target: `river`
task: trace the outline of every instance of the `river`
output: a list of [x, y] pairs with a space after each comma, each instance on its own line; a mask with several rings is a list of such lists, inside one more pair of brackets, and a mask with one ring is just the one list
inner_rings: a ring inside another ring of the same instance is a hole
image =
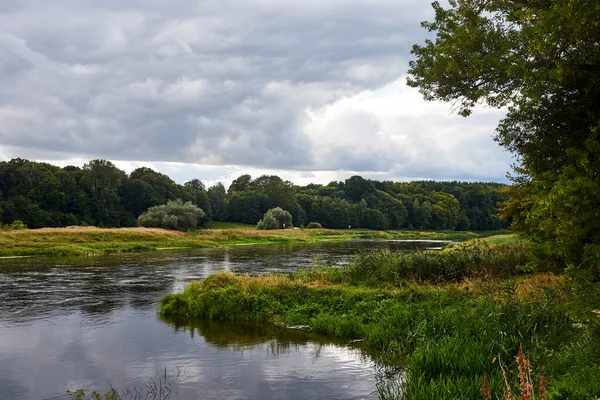
[[129, 398], [141, 398], [158, 390], [176, 400], [199, 399], [298, 399], [321, 398], [357, 399], [376, 398], [375, 385], [377, 366], [361, 351], [345, 342], [335, 341], [306, 332], [275, 327], [201, 321], [164, 321], [157, 315], [157, 301], [162, 295], [182, 290], [187, 283], [221, 271], [256, 274], [310, 268], [316, 260], [325, 264], [343, 264], [358, 251], [384, 247], [407, 251], [419, 248], [437, 248], [442, 242], [400, 241], [353, 241], [283, 246], [268, 245], [91, 257], [8, 259], [0, 260], [0, 392], [3, 400], [64, 399], [67, 389], [95, 389], [105, 392], [112, 387], [130, 394]]

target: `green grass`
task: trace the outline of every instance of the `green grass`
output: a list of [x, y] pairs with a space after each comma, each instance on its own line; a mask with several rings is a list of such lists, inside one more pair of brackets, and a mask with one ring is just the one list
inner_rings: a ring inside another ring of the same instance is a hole
[[[252, 277], [221, 274], [210, 277], [200, 283], [192, 283], [182, 293], [165, 296], [160, 303], [161, 314], [172, 316], [310, 326], [312, 330], [339, 338], [363, 340], [364, 348], [381, 364], [405, 372], [406, 384], [377, 389], [383, 397], [414, 399], [481, 399], [479, 389], [486, 375], [494, 393], [502, 393], [503, 378], [497, 363], [491, 363], [498, 355], [513, 373], [508, 379], [516, 383], [515, 357], [521, 344], [535, 369], [533, 375], [537, 377], [544, 366], [549, 389], [549, 399], [594, 399], [600, 396], [600, 321], [590, 310], [600, 307], [600, 285], [583, 285], [554, 274], [525, 274], [518, 272], [518, 264], [526, 260], [527, 255], [517, 256], [524, 248], [510, 250], [483, 250], [482, 254], [454, 256], [450, 253], [419, 253], [405, 257], [385, 252], [362, 255], [344, 268], [322, 268], [295, 274]], [[451, 260], [465, 264], [455, 269], [461, 274], [447, 273]], [[486, 266], [486, 262], [504, 264], [499, 270]], [[419, 273], [416, 264], [422, 265], [429, 272]]]
[[303, 273], [310, 279], [319, 279], [334, 283], [342, 283], [358, 286], [378, 287], [401, 286], [407, 281], [418, 282], [455, 282], [470, 278], [479, 278], [483, 279], [505, 277], [512, 276], [519, 267], [528, 263], [531, 259], [525, 245], [502, 245], [492, 246], [480, 245], [473, 246], [467, 251], [460, 249], [449, 250], [441, 252], [437, 251], [423, 251], [415, 253], [398, 252], [385, 249], [376, 251], [359, 253], [343, 268], [318, 266]]
[[0, 257], [50, 255], [54, 256], [67, 255], [88, 255], [173, 249], [214, 247], [247, 244], [280, 244], [309, 243], [332, 240], [339, 241], [357, 239], [449, 239], [464, 239], [479, 235], [469, 232], [441, 232], [397, 231], [384, 232], [368, 230], [293, 229], [269, 231], [259, 231], [247, 225], [220, 223], [213, 223], [211, 229], [202, 229], [185, 233], [160, 229], [137, 228], [104, 229], [92, 227], [49, 228], [30, 230], [0, 230]]
[[206, 226], [207, 229], [233, 229], [252, 230], [256, 230], [256, 225], [247, 224], [239, 223], [226, 222], [210, 221]]
[[446, 250], [450, 250], [470, 248], [475, 247], [482, 245], [488, 246], [492, 247], [500, 245], [524, 245], [529, 244], [528, 240], [518, 236], [519, 235], [511, 234], [500, 233], [487, 236], [479, 237], [457, 243], [453, 243], [445, 247]]

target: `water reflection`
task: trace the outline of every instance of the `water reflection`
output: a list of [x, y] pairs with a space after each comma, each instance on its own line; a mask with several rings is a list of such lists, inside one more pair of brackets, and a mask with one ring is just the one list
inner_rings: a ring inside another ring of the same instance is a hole
[[292, 271], [298, 268], [310, 268], [316, 258], [326, 264], [345, 264], [351, 256], [359, 251], [383, 247], [408, 251], [424, 247], [429, 248], [439, 246], [439, 242], [403, 241], [366, 241], [338, 242], [285, 246], [242, 246], [181, 252], [165, 252], [92, 257], [10, 259], [0, 260], [0, 320], [20, 322], [71, 314], [77, 310], [91, 316], [109, 313], [122, 307], [146, 310], [154, 308], [157, 300], [163, 294], [181, 291], [189, 281], [202, 279], [212, 274], [225, 270], [241, 273], [262, 274], [277, 271]]
[[[228, 385], [236, 385], [241, 398], [288, 398], [293, 399], [316, 398], [375, 398], [374, 392], [375, 378], [374, 367], [370, 359], [359, 350], [348, 346], [347, 342], [334, 340], [309, 332], [287, 329], [267, 324], [232, 323], [219, 321], [191, 320], [185, 321], [171, 318], [163, 320], [173, 327], [176, 332], [185, 332], [189, 337], [218, 349], [220, 364], [214, 367], [220, 372], [211, 376], [211, 382], [222, 380], [224, 375]], [[229, 356], [236, 360], [233, 364], [225, 365], [221, 361]], [[239, 377], [245, 377], [249, 379], [242, 383]], [[250, 392], [246, 391], [248, 387], [252, 388]]]
[[389, 247], [399, 249], [440, 246], [435, 243], [409, 243], [364, 241], [296, 246], [241, 246], [232, 248], [95, 257], [0, 260], [0, 392], [3, 398], [19, 400], [61, 398], [66, 389], [84, 388], [107, 390], [107, 381], [119, 388], [143, 385], [166, 369], [172, 377], [179, 370], [176, 399], [209, 398], [368, 398], [374, 390], [374, 366], [358, 349], [305, 332], [285, 330], [277, 327], [205, 322], [161, 321], [157, 319], [156, 302], [164, 294], [181, 290], [190, 280], [199, 279], [223, 270], [261, 274], [273, 271], [291, 271], [299, 267], [310, 267], [316, 257], [326, 264], [343, 264], [357, 251], [379, 247]]
[[161, 316], [161, 320], [173, 327], [175, 332], [187, 332], [191, 338], [199, 336], [208, 343], [222, 349], [238, 350], [269, 342], [276, 342], [278, 347], [276, 354], [299, 344], [304, 344], [308, 342], [318, 342], [322, 344], [330, 344], [342, 346], [347, 346], [349, 341], [329, 338], [304, 329], [291, 329], [271, 324], [241, 322], [234, 322]]

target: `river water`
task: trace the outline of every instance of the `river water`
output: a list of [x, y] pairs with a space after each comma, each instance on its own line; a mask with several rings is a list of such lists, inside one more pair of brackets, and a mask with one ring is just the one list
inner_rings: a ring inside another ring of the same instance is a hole
[[274, 327], [203, 321], [162, 321], [157, 313], [157, 301], [162, 295], [182, 290], [188, 282], [222, 271], [257, 274], [311, 267], [315, 260], [325, 264], [343, 264], [358, 251], [384, 247], [401, 250], [439, 247], [441, 242], [399, 241], [353, 241], [283, 246], [237, 246], [228, 248], [91, 257], [8, 259], [0, 260], [0, 398], [9, 400], [32, 399], [64, 399], [66, 390], [95, 389], [105, 392], [112, 387], [134, 398], [159, 398], [170, 393], [171, 399], [295, 399], [328, 398], [351, 399], [376, 398], [375, 389], [377, 366], [358, 349], [345, 342], [338, 342], [307, 332]]

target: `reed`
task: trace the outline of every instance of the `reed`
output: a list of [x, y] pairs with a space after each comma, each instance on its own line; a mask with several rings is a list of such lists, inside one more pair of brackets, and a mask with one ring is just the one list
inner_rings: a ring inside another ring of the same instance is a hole
[[[501, 362], [500, 354], [493, 362], [497, 361], [501, 370], [505, 385], [503, 389], [502, 396], [503, 400], [536, 400], [535, 389], [532, 376], [532, 368], [530, 362], [524, 356], [522, 346], [518, 350], [516, 360], [518, 371], [518, 377], [520, 396], [516, 397], [513, 396], [513, 390], [509, 382], [507, 373]], [[546, 388], [546, 381], [543, 367], [539, 376], [538, 397], [539, 400], [546, 400], [547, 389]], [[480, 392], [484, 400], [492, 400], [492, 393], [487, 376], [484, 376], [483, 382], [481, 387]]]
[[458, 282], [468, 278], [490, 279], [491, 278], [508, 277], [519, 273], [519, 267], [526, 264], [531, 260], [527, 245], [510, 245], [490, 246], [483, 244], [479, 244], [471, 247], [467, 250], [440, 251], [426, 251], [413, 253], [397, 252], [389, 250], [382, 250], [360, 253], [349, 262], [345, 268], [319, 266], [307, 272], [308, 277], [318, 277], [337, 283], [344, 283], [352, 285], [379, 286], [398, 286], [404, 284], [408, 281], [425, 282]]
[[419, 399], [481, 399], [484, 377], [491, 393], [502, 393], [506, 383], [501, 369], [490, 361], [499, 354], [503, 360], [512, 360], [508, 368], [518, 367], [519, 348], [529, 353], [532, 365], [545, 365], [544, 381], [548, 399], [598, 398], [600, 393], [600, 321], [589, 311], [600, 308], [600, 296], [589, 295], [600, 289], [600, 285], [585, 286], [567, 278], [549, 273], [523, 273], [516, 267], [526, 259], [525, 248], [495, 248], [475, 250], [475, 254], [431, 253], [415, 253], [406, 255], [384, 252], [361, 254], [346, 267], [319, 267], [315, 270], [286, 275], [244, 276], [223, 273], [189, 285], [183, 292], [166, 296], [160, 302], [162, 315], [240, 321], [269, 322], [281, 325], [304, 325], [317, 332], [344, 339], [358, 340], [378, 363], [403, 371], [397, 379], [377, 386], [384, 398]]

